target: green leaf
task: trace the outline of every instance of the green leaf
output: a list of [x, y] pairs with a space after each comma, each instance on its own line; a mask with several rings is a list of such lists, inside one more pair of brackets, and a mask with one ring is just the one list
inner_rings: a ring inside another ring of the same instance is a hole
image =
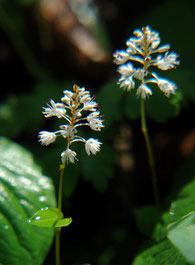
[[104, 85], [100, 90], [100, 91], [97, 96], [101, 109], [101, 113], [104, 114], [105, 118], [105, 126], [107, 127], [111, 125], [114, 121], [117, 121], [121, 119], [122, 115], [123, 104], [122, 101], [124, 95], [124, 91], [117, 86], [116, 82], [112, 82]]
[[136, 221], [139, 228], [143, 233], [151, 237], [154, 230], [156, 225], [160, 220], [161, 215], [160, 211], [153, 206], [147, 206], [138, 210], [136, 217]]
[[[139, 18], [139, 22], [135, 21], [137, 27], [138, 23], [142, 27], [145, 25], [150, 25], [152, 29], [159, 32], [162, 40], [162, 44], [170, 43], [173, 48], [172, 49], [181, 55], [181, 66], [185, 56], [187, 60], [186, 63], [193, 63], [193, 59], [195, 54], [194, 48], [195, 44], [195, 35], [192, 33], [194, 29], [195, 24], [194, 15], [194, 1], [180, 1], [174, 0], [176, 1], [168, 1], [160, 2], [152, 7], [148, 12], [144, 14], [143, 18]], [[181, 18], [186, 13], [185, 19], [185, 23]], [[177, 8], [177, 12], [175, 12], [175, 8]], [[174, 21], [174, 23], [170, 23], [170, 21]], [[182, 37], [180, 36], [182, 31]], [[166, 21], [165, 18], [165, 13], [166, 15]]]
[[59, 227], [68, 226], [72, 221], [72, 219], [71, 218], [67, 218], [63, 219], [63, 213], [61, 212], [59, 217], [58, 209], [56, 208], [51, 208], [45, 207], [47, 208], [43, 208], [38, 211], [29, 219], [29, 223], [42, 227]]
[[0, 219], [0, 260], [3, 265], [27, 265], [25, 264], [37, 265], [42, 264], [48, 252], [52, 242], [54, 234], [53, 229], [36, 227], [29, 224], [28, 220], [38, 209], [45, 207], [55, 207], [56, 204], [53, 185], [48, 177], [42, 175], [41, 170], [35, 163], [32, 155], [25, 149], [5, 138], [1, 137], [0, 140]]
[[[176, 95], [174, 95], [169, 98], [166, 97], [155, 85], [151, 85], [152, 90], [153, 94], [150, 98], [146, 98], [145, 102], [146, 104], [146, 111], [149, 116], [154, 120], [158, 122], [165, 122], [169, 119], [177, 116], [180, 112], [182, 96], [181, 91], [177, 91]], [[135, 89], [127, 93], [126, 92], [125, 112], [126, 114], [129, 119], [137, 119], [140, 115], [140, 100], [136, 95], [136, 89]]]
[[146, 101], [146, 110], [148, 115], [153, 119], [158, 122], [166, 122], [168, 119], [176, 117], [178, 115], [179, 115], [180, 108], [181, 94], [178, 90], [176, 94], [177, 95], [174, 95], [169, 98], [168, 98], [161, 92], [159, 88], [158, 88], [154, 85], [153, 87], [152, 85], [153, 94], [150, 98], [150, 99]]
[[181, 218], [180, 220], [171, 224], [167, 227], [168, 231], [167, 237], [168, 237], [171, 242], [175, 245], [175, 247], [179, 249], [179, 250], [190, 264], [195, 264], [195, 251], [194, 253], [195, 245], [195, 211], [194, 211], [190, 213]]
[[178, 86], [178, 87], [181, 91], [185, 101], [185, 99], [187, 99], [191, 101], [195, 101], [195, 88], [194, 90], [195, 85], [194, 74], [194, 70], [193, 66], [191, 67], [187, 67], [180, 69], [180, 68], [175, 71], [169, 73], [171, 80], [174, 80]]
[[194, 210], [195, 200], [195, 192], [194, 194], [195, 186], [195, 179], [194, 179], [191, 181], [183, 187], [180, 190], [177, 195], [177, 197], [176, 199], [172, 201], [169, 211], [165, 212], [162, 217], [163, 220], [166, 225], [167, 225], [178, 220], [183, 216]]
[[126, 100], [125, 105], [125, 112], [127, 116], [129, 119], [133, 119], [133, 120], [138, 118], [140, 115], [140, 100], [136, 95], [136, 90], [138, 89], [134, 89], [134, 90], [127, 92], [122, 91], [124, 92], [122, 93], [125, 93]]
[[101, 147], [101, 152], [99, 153], [95, 156], [91, 155], [92, 156], [88, 156], [84, 150], [85, 149], [82, 150], [83, 154], [78, 156], [81, 162], [82, 170], [83, 175], [86, 180], [91, 180], [94, 186], [97, 190], [102, 192], [106, 190], [108, 182], [108, 179], [112, 177], [113, 175], [114, 154], [113, 151], [109, 145], [103, 144], [102, 149]]
[[188, 265], [185, 260], [182, 256], [168, 240], [165, 240], [160, 243], [150, 247], [145, 250], [134, 259], [133, 265]]
[[[189, 262], [185, 262], [186, 255], [190, 255], [190, 248], [187, 248], [188, 254], [185, 248], [182, 250], [179, 248], [183, 247], [180, 239], [175, 244], [170, 237], [170, 232], [176, 239], [173, 229], [180, 229], [179, 233], [181, 232], [187, 235], [186, 229], [191, 229], [191, 234], [195, 240], [194, 231], [194, 224], [189, 228], [189, 224], [194, 222], [194, 214], [195, 197], [195, 192], [194, 194], [195, 186], [195, 165], [194, 161], [195, 157], [193, 156], [188, 160], [179, 168], [179, 172], [176, 176], [174, 187], [174, 197], [172, 193], [167, 199], [169, 205], [169, 209], [164, 212], [159, 220], [155, 225], [155, 221], [152, 226], [152, 216], [150, 217], [146, 216], [153, 213], [154, 219], [157, 217], [154, 210], [149, 208], [142, 211], [138, 214], [138, 224], [142, 231], [147, 234], [150, 230], [151, 232], [150, 239], [151, 237], [155, 240], [149, 245], [145, 245], [140, 254], [135, 258], [134, 265], [138, 265], [175, 264], [185, 264], [189, 265]], [[169, 228], [168, 237], [171, 241], [167, 240], [167, 225], [176, 222], [171, 226]], [[194, 244], [193, 240], [188, 240], [190, 241], [184, 245], [186, 248], [188, 244]], [[190, 212], [194, 213], [184, 217], [182, 217]], [[174, 247], [171, 242], [176, 245]], [[184, 236], [182, 240], [185, 240]]]

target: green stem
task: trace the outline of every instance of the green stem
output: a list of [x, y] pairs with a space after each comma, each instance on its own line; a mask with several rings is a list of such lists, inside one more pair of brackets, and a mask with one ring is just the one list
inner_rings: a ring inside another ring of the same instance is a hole
[[56, 233], [55, 240], [56, 238], [55, 243], [55, 253], [56, 261], [56, 265], [60, 265], [61, 264], [60, 259], [60, 236], [61, 228], [56, 228]]
[[154, 158], [150, 141], [147, 128], [146, 122], [145, 111], [144, 100], [145, 99], [141, 98], [141, 129], [145, 139], [148, 155], [148, 157], [151, 173], [153, 187], [154, 195], [155, 202], [158, 207], [160, 202], [159, 198], [159, 195], [157, 182], [157, 178], [156, 174]]
[[[61, 165], [60, 166], [60, 176], [59, 183], [58, 200], [58, 219], [60, 219], [61, 212], [62, 208], [62, 199], [63, 183], [63, 178], [65, 166], [65, 162]], [[56, 235], [55, 248], [56, 264], [56, 265], [60, 265], [61, 264], [60, 259], [60, 236], [61, 228], [56, 228]]]

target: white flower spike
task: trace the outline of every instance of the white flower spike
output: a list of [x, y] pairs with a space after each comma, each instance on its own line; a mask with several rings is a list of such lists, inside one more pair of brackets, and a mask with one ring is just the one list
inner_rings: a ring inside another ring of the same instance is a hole
[[[174, 83], [166, 79], [161, 78], [157, 78], [155, 73], [150, 72], [149, 68], [152, 66], [156, 67], [161, 70], [170, 70], [174, 68], [181, 63], [178, 60], [178, 55], [174, 52], [169, 53], [170, 46], [169, 44], [161, 46], [159, 46], [161, 41], [159, 33], [151, 30], [149, 26], [138, 29], [133, 32], [134, 36], [129, 38], [126, 43], [128, 49], [124, 50], [116, 51], [113, 56], [114, 56], [114, 63], [119, 64], [117, 71], [119, 72], [120, 76], [118, 83], [120, 87], [125, 89], [129, 91], [135, 88], [135, 81], [133, 80], [138, 80], [139, 85], [136, 94], [138, 96], [140, 96], [144, 99], [152, 95], [152, 91], [148, 84], [149, 83], [156, 83], [162, 92], [167, 96], [175, 93], [176, 87]], [[141, 67], [137, 68], [133, 67], [132, 61], [139, 63]]]
[[[75, 142], [78, 141], [85, 143], [85, 149], [88, 155], [92, 154], [94, 155], [100, 151], [100, 145], [103, 144], [96, 139], [91, 138], [87, 140], [77, 135], [78, 131], [77, 128], [81, 126], [86, 126], [90, 127], [93, 131], [100, 131], [104, 127], [102, 118], [98, 109], [98, 105], [95, 101], [93, 96], [92, 98], [89, 91], [86, 91], [84, 87], [80, 88], [79, 86], [75, 85], [73, 87], [73, 92], [68, 90], [63, 91], [64, 95], [61, 99], [61, 103], [56, 103], [51, 99], [49, 104], [46, 105], [49, 107], [44, 107], [43, 115], [47, 118], [49, 118], [54, 116], [58, 118], [64, 118], [67, 124], [60, 125], [59, 129], [55, 132], [41, 131], [39, 134], [39, 141], [41, 144], [46, 146], [56, 141], [56, 137], [60, 135], [66, 139], [67, 145], [66, 149], [61, 153], [62, 163], [73, 163], [77, 160], [76, 156], [76, 152], [70, 149], [70, 145]], [[91, 113], [85, 116], [86, 111]]]

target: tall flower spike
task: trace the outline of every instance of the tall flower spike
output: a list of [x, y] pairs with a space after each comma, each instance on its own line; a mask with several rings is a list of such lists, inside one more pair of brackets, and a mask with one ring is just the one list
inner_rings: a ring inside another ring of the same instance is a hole
[[[169, 53], [170, 45], [168, 44], [159, 47], [161, 40], [158, 32], [151, 30], [149, 26], [143, 28], [142, 29], [138, 29], [133, 32], [134, 36], [129, 38], [126, 43], [127, 47], [126, 50], [119, 50], [114, 53], [114, 62], [119, 66], [117, 70], [119, 72], [120, 76], [118, 83], [120, 87], [125, 89], [129, 91], [135, 88], [135, 80], [138, 80], [138, 86], [136, 94], [137, 96], [141, 96], [144, 99], [152, 95], [152, 91], [148, 84], [151, 83], [156, 83], [160, 89], [166, 96], [170, 96], [170, 94], [174, 94], [176, 89], [176, 85], [172, 82], [166, 79], [157, 77], [157, 73], [152, 72], [148, 69], [152, 66], [164, 71], [173, 69], [181, 63], [178, 60], [178, 55], [174, 52]], [[140, 64], [139, 68], [134, 67], [132, 63], [133, 61]]]
[[92, 154], [94, 155], [100, 151], [100, 147], [102, 143], [96, 139], [90, 138], [87, 140], [77, 134], [78, 132], [77, 128], [81, 126], [86, 126], [90, 127], [93, 131], [100, 131], [104, 127], [99, 110], [97, 109], [98, 105], [93, 97], [91, 97], [90, 92], [86, 91], [84, 87], [80, 88], [79, 86], [75, 85], [73, 87], [73, 92], [68, 90], [63, 91], [64, 95], [61, 99], [61, 103], [56, 103], [51, 99], [49, 104], [43, 108], [43, 114], [46, 118], [55, 117], [60, 118], [64, 118], [66, 124], [60, 125], [59, 130], [53, 132], [43, 131], [39, 132], [39, 142], [43, 145], [48, 145], [56, 141], [57, 136], [63, 136], [66, 140], [66, 149], [61, 153], [62, 163], [67, 162], [73, 163], [77, 160], [76, 156], [76, 152], [70, 149], [71, 144], [77, 141], [83, 142], [85, 145], [85, 150], [88, 155]]

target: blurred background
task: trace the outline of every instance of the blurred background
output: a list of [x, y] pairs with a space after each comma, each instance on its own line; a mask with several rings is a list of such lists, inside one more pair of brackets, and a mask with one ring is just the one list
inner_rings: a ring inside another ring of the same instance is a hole
[[[181, 65], [175, 70], [162, 74], [178, 85], [178, 94], [168, 101], [163, 95], [155, 94], [157, 104], [153, 99], [147, 100], [148, 108], [148, 127], [152, 141], [155, 157], [161, 197], [162, 200], [168, 195], [173, 184], [175, 173], [182, 162], [193, 155], [195, 143], [194, 111], [195, 91], [195, 75], [194, 71], [195, 53], [195, 1], [185, 0], [161, 1], [90, 0], [0, 0], [0, 68], [1, 76], [0, 119], [0, 135], [5, 136], [24, 146], [33, 153], [37, 162], [43, 169], [43, 173], [52, 178], [57, 190], [60, 155], [63, 150], [63, 141], [60, 140], [48, 147], [41, 146], [38, 142], [37, 133], [42, 130], [56, 130], [59, 122], [54, 119], [44, 119], [41, 108], [51, 98], [58, 102], [66, 89], [71, 89], [74, 83], [84, 87], [97, 97], [101, 112], [105, 117], [105, 129], [101, 132], [82, 131], [83, 135], [97, 138], [103, 143], [101, 152], [95, 157], [88, 157], [79, 145], [75, 147], [78, 153], [79, 162], [75, 165], [68, 165], [64, 179], [64, 188], [63, 209], [64, 215], [73, 217], [73, 223], [62, 231], [62, 264], [78, 265], [85, 264], [109, 265], [130, 264], [145, 238], [136, 225], [135, 216], [139, 207], [154, 204], [144, 140], [140, 131], [139, 104], [134, 94], [127, 95], [116, 86], [117, 77], [116, 68], [112, 61], [112, 54], [117, 49], [124, 49], [126, 40], [132, 35], [133, 30], [148, 25], [154, 30], [160, 33], [162, 44], [171, 43], [171, 50], [180, 54]], [[54, 246], [44, 264], [53, 264]]]

